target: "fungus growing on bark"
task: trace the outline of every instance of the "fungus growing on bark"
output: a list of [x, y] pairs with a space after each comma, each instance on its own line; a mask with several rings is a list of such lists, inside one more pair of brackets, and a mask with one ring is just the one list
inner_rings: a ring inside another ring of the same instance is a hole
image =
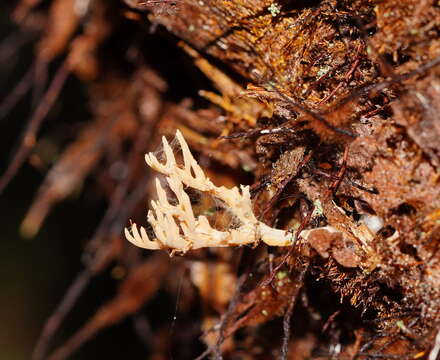
[[[154, 154], [150, 153], [145, 156], [147, 164], [153, 169], [166, 176], [166, 180], [171, 190], [177, 198], [177, 204], [173, 205], [168, 201], [166, 193], [159, 180], [156, 178], [156, 185], [158, 200], [151, 202], [153, 208], [148, 213], [148, 220], [154, 231], [156, 238], [151, 239], [147, 234], [146, 229], [133, 223], [129, 229], [125, 229], [126, 238], [136, 246], [152, 250], [161, 249], [171, 249], [172, 253], [179, 252], [184, 253], [189, 250], [207, 247], [220, 247], [253, 244], [262, 241], [271, 246], [287, 246], [293, 244], [294, 235], [284, 230], [272, 228], [257, 219], [253, 212], [249, 186], [234, 187], [229, 189], [223, 186], [219, 187], [215, 186], [207, 176], [192, 155], [186, 142], [181, 133], [177, 131], [176, 136], [181, 148], [184, 163], [183, 167], [177, 164], [173, 151], [167, 140], [163, 136], [163, 144], [166, 160], [164, 164], [160, 163]], [[222, 201], [226, 210], [237, 220], [239, 225], [235, 228], [230, 228], [225, 231], [219, 231], [211, 226], [206, 216], [202, 215], [196, 217], [193, 212], [189, 196], [184, 189], [184, 186], [206, 193]], [[314, 233], [323, 231], [332, 233], [339, 231], [330, 226], [300, 232], [301, 237], [306, 239]]]

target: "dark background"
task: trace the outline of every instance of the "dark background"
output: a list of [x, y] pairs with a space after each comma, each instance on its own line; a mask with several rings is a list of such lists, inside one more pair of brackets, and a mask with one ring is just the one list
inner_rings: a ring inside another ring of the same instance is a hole
[[[84, 191], [56, 206], [35, 238], [28, 240], [19, 235], [20, 224], [45, 174], [26, 163], [0, 197], [0, 218], [2, 233], [0, 244], [0, 282], [1, 286], [0, 307], [0, 360], [11, 360], [30, 359], [33, 347], [45, 321], [60, 301], [69, 285], [81, 269], [80, 257], [83, 247], [102, 217], [105, 205], [94, 192], [94, 184], [84, 184]], [[0, 100], [4, 98], [32, 64], [35, 39], [29, 39], [15, 50], [13, 45], [17, 43], [10, 38], [19, 30], [8, 20], [13, 5], [0, 1]], [[116, 359], [147, 358], [146, 350], [137, 339], [133, 330], [132, 320], [128, 319], [117, 326], [101, 331], [98, 336], [73, 355], [71, 359]], [[58, 346], [77, 330], [98, 308], [115, 294], [117, 285], [108, 273], [93, 281], [67, 318], [51, 345]], [[87, 105], [78, 81], [72, 78], [67, 81], [57, 105], [51, 111], [40, 134], [49, 138], [58, 131], [66, 130], [59, 126], [59, 119], [73, 127], [88, 119]], [[31, 112], [31, 96], [27, 95], [0, 123], [0, 172], [4, 172]], [[50, 69], [52, 75], [58, 64], [54, 63]], [[174, 310], [170, 307], [170, 320]]]

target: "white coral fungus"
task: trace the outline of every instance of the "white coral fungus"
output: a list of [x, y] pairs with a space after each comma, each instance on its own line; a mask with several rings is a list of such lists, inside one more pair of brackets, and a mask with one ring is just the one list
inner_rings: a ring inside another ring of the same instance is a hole
[[[177, 164], [173, 151], [165, 137], [163, 137], [163, 149], [167, 160], [162, 165], [152, 153], [146, 154], [145, 158], [147, 163], [150, 167], [166, 176], [166, 180], [171, 190], [176, 195], [177, 205], [170, 204], [165, 191], [158, 178], [156, 182], [158, 201], [151, 201], [152, 209], [148, 213], [148, 220], [154, 231], [156, 238], [150, 239], [144, 227], [139, 227], [133, 223], [129, 229], [125, 229], [125, 237], [136, 246], [148, 249], [170, 249], [174, 252], [184, 253], [192, 249], [197, 249], [205, 247], [220, 247], [253, 244], [261, 240], [270, 246], [287, 246], [292, 244], [294, 235], [283, 230], [272, 228], [257, 220], [253, 213], [249, 187], [243, 185], [229, 189], [223, 186], [219, 187], [215, 186], [205, 174], [190, 152], [189, 148], [181, 133], [177, 130], [176, 137], [180, 144], [184, 162], [183, 166]], [[212, 227], [205, 216], [201, 215], [195, 218], [188, 194], [184, 191], [184, 185], [208, 194], [223, 201], [225, 207], [238, 221], [239, 226], [225, 231], [220, 231]], [[301, 237], [306, 238], [314, 231], [319, 229], [301, 231]], [[337, 232], [333, 227], [319, 228], [331, 232]]]

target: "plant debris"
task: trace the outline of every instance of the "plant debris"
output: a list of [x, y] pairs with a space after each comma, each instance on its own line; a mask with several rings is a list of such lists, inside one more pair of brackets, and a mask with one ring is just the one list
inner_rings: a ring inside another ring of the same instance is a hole
[[[32, 88], [33, 112], [10, 162], [0, 179], [0, 191], [5, 190], [24, 161], [47, 173], [22, 223], [21, 234], [31, 238], [39, 231], [53, 206], [78, 190], [88, 178], [109, 208], [84, 251], [84, 272], [78, 284], [54, 314], [39, 341], [33, 359], [64, 359], [101, 330], [128, 316], [149, 316], [157, 295], [171, 300], [178, 296], [184, 319], [172, 333], [166, 330], [170, 319], [140, 320], [137, 333], [152, 359], [168, 358], [168, 344], [173, 344], [175, 358], [256, 359], [437, 359], [439, 352], [440, 298], [440, 6], [431, 0], [222, 1], [51, 0], [45, 5], [33, 0], [19, 0], [11, 16], [18, 31], [39, 33], [33, 65], [10, 95], [0, 102], [0, 116], [4, 116]], [[50, 348], [51, 336], [96, 274], [108, 271], [113, 262], [126, 272], [116, 296], [98, 309], [88, 322], [56, 349]], [[48, 145], [43, 123], [53, 106], [65, 97], [63, 87], [70, 77], [78, 78], [86, 92], [90, 114], [59, 154]], [[170, 55], [180, 58], [178, 71], [165, 67]], [[125, 226], [128, 239], [140, 247], [159, 250], [153, 254], [122, 240]], [[142, 157], [147, 153], [148, 166], [166, 176], [166, 182], [146, 167]], [[146, 225], [145, 198], [153, 201]], [[160, 249], [183, 256], [169, 260]], [[145, 225], [140, 231], [129, 219]], [[75, 226], [82, 226], [80, 213]]]

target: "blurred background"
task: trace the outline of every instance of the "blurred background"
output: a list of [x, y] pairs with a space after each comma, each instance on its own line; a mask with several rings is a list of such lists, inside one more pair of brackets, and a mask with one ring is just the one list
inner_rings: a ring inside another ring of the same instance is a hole
[[[3, 232], [0, 244], [0, 280], [3, 286], [0, 298], [0, 358], [14, 360], [29, 359], [44, 323], [62, 297], [69, 284], [81, 269], [80, 256], [84, 243], [93, 231], [103, 213], [103, 205], [93, 192], [85, 192], [76, 195], [58, 206], [56, 211], [52, 212], [42, 230], [32, 239], [26, 239], [19, 234], [20, 225], [45, 175], [26, 162], [15, 178], [0, 197], [0, 219]], [[26, 38], [26, 34], [19, 34], [19, 29], [9, 20], [14, 3], [0, 2], [0, 53], [1, 99], [7, 96], [31, 65], [34, 59], [34, 38]], [[74, 125], [88, 118], [87, 105], [81, 97], [82, 90], [79, 82], [72, 78], [66, 83], [63, 95], [56, 107], [52, 111], [43, 131], [47, 134], [53, 133], [57, 119], [63, 119], [63, 123]], [[31, 113], [31, 95], [27, 94], [1, 122], [2, 130], [0, 134], [1, 158], [2, 173], [11, 159], [12, 151], [17, 146], [20, 135]], [[120, 347], [107, 345], [124, 339], [124, 354], [134, 353], [139, 345], [133, 338], [129, 321], [102, 334], [95, 344], [85, 347], [73, 358], [78, 359], [95, 359], [112, 354], [116, 355]], [[98, 304], [104, 302], [114, 287], [113, 281], [106, 275], [95, 282], [94, 286], [82, 298], [78, 307], [65, 326], [57, 336], [61, 338], [84, 322]], [[77, 213], [82, 213], [80, 220]]]
[[[29, 359], [45, 322], [64, 296], [69, 286], [83, 268], [81, 257], [85, 246], [104, 215], [108, 203], [97, 189], [97, 183], [86, 179], [84, 183], [51, 211], [39, 232], [31, 239], [20, 233], [20, 226], [36, 195], [38, 188], [44, 180], [48, 168], [35, 166], [26, 161], [0, 197], [0, 220], [3, 231], [0, 244], [0, 279], [2, 286], [0, 300], [0, 359], [15, 360]], [[80, 128], [90, 119], [89, 106], [81, 82], [71, 75], [64, 85], [61, 94], [42, 125], [39, 150], [54, 162], [59, 158], [62, 147], [72, 141]], [[17, 3], [1, 1], [0, 9], [0, 100], [5, 99], [29, 70], [35, 59], [35, 45], [39, 32], [23, 31], [11, 21], [10, 16]], [[116, 325], [101, 332], [94, 341], [88, 343], [69, 358], [82, 360], [93, 359], [144, 358], [148, 350], [137, 337], [134, 329], [138, 324], [135, 319], [129, 317]], [[118, 279], [124, 271], [114, 263], [109, 270], [96, 277], [81, 297], [51, 341], [51, 347], [57, 347], [86, 322], [100, 306], [112, 298], [117, 293]], [[17, 149], [21, 135], [32, 113], [32, 91], [26, 94], [1, 120], [2, 131], [0, 132], [1, 172], [5, 171]], [[176, 305], [162, 298], [153, 305], [153, 312], [163, 311], [165, 323], [171, 324]], [[48, 79], [52, 78], [61, 63], [56, 59], [48, 67]], [[49, 2], [42, 2], [41, 9], [47, 8]], [[175, 69], [175, 64], [164, 64]]]

